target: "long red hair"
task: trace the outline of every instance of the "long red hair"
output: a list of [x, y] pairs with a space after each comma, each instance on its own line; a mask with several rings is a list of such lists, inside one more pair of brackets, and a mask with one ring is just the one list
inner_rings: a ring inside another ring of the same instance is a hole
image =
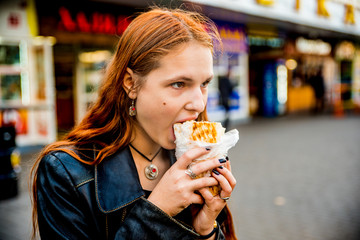
[[[31, 184], [33, 208], [32, 216], [33, 220], [33, 238], [35, 238], [38, 230], [37, 213], [37, 173], [38, 165], [42, 158], [51, 151], [58, 150], [64, 151], [85, 164], [95, 165], [122, 148], [126, 147], [130, 142], [134, 121], [129, 115], [128, 109], [131, 101], [123, 87], [123, 81], [127, 67], [140, 77], [135, 87], [142, 87], [141, 76], [146, 76], [149, 72], [159, 67], [158, 61], [176, 46], [194, 40], [215, 52], [215, 47], [221, 45], [221, 41], [215, 25], [207, 18], [197, 13], [178, 9], [174, 10], [154, 8], [149, 11], [138, 15], [130, 24], [121, 37], [114, 55], [106, 70], [104, 78], [100, 87], [97, 100], [90, 108], [80, 123], [60, 141], [51, 144], [45, 147], [38, 157], [31, 171]], [[78, 150], [83, 149], [90, 144], [102, 146], [95, 159], [83, 160], [74, 152], [66, 147], [71, 145]], [[223, 229], [226, 234], [226, 239], [236, 239], [230, 212], [227, 207], [228, 216]], [[207, 120], [206, 110], [199, 115], [199, 120]]]

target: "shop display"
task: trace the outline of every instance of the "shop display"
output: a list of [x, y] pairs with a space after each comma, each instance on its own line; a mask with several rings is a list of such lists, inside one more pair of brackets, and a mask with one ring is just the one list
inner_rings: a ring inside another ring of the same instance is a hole
[[21, 79], [20, 75], [2, 75], [1, 78], [1, 100], [2, 102], [11, 101], [17, 101], [21, 102]]
[[28, 39], [18, 40], [9, 38], [0, 43], [0, 127], [11, 126], [15, 128], [16, 134], [16, 143], [20, 146], [42, 144], [47, 144], [55, 140], [56, 136], [56, 125], [54, 114], [54, 100], [49, 97], [55, 94], [47, 94], [55, 91], [51, 88], [53, 79], [53, 69], [50, 63], [52, 63], [51, 44], [45, 40], [42, 42], [30, 38]]
[[88, 109], [91, 104], [95, 102], [97, 95], [98, 88], [103, 77], [106, 63], [111, 57], [111, 51], [103, 49], [102, 50], [98, 50], [82, 52], [78, 56], [79, 61], [77, 67], [77, 91], [75, 96], [77, 109], [76, 114], [76, 120], [80, 121]]

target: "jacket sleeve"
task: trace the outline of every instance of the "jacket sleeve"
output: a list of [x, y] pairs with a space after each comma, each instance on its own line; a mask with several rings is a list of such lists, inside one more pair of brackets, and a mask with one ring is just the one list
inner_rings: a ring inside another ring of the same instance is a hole
[[82, 204], [81, 196], [74, 185], [70, 175], [62, 164], [62, 162], [53, 155], [47, 154], [41, 161], [39, 165], [37, 179], [37, 208], [39, 228], [41, 239], [100, 239], [98, 235], [97, 226], [96, 225], [87, 214], [91, 214], [90, 211], [86, 211], [84, 204]]
[[[116, 235], [115, 239], [117, 240], [134, 239], [146, 239], [150, 240], [161, 239], [167, 240], [168, 239], [190, 240], [197, 239], [199, 235], [194, 231], [192, 227], [178, 221], [164, 212], [146, 199], [142, 197], [133, 207], [124, 221]], [[225, 238], [219, 227], [216, 239], [221, 240], [225, 239]]]

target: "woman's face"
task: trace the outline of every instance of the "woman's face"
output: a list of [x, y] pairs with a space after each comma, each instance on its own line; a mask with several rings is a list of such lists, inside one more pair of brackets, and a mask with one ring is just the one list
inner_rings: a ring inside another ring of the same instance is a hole
[[137, 93], [136, 106], [137, 113], [136, 117], [139, 124], [135, 128], [136, 138], [141, 137], [148, 141], [152, 141], [166, 149], [175, 149], [174, 138], [173, 124], [179, 122], [196, 119], [200, 113], [204, 111], [207, 101], [208, 89], [208, 85], [213, 77], [213, 64], [211, 50], [194, 41], [182, 45], [160, 59], [160, 67], [150, 72], [145, 78], [144, 84]]

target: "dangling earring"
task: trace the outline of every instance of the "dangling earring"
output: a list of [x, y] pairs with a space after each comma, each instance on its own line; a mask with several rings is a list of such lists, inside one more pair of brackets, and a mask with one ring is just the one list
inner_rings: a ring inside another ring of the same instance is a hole
[[132, 100], [131, 106], [129, 108], [129, 115], [131, 116], [135, 116], [136, 114], [136, 110], [134, 100]]

